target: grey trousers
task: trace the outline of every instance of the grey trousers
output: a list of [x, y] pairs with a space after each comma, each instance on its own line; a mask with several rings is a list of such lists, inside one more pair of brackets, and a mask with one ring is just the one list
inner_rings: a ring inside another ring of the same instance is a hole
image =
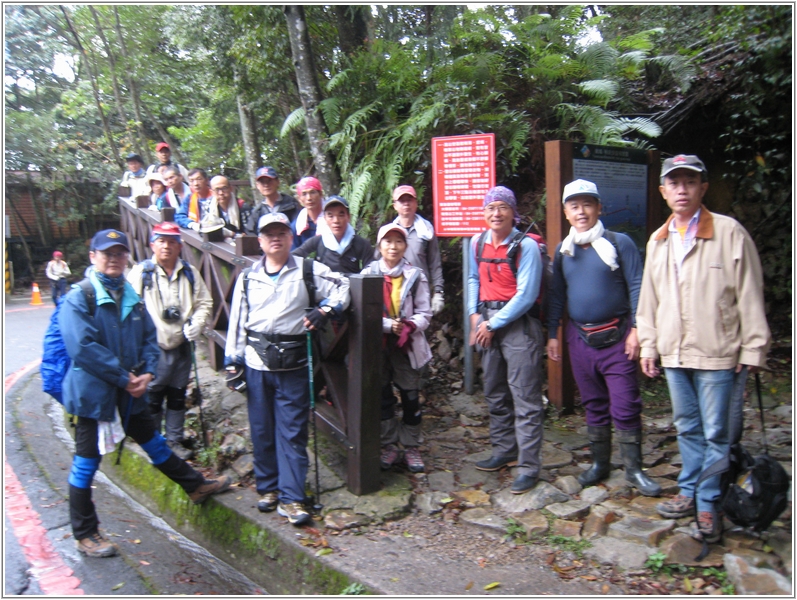
[[[537, 477], [542, 466], [540, 457], [543, 435], [542, 371], [541, 373], [543, 336], [541, 323], [536, 319], [525, 315], [505, 327], [496, 330], [490, 348], [477, 347], [480, 353], [483, 372], [484, 394], [489, 408], [490, 420], [490, 436], [494, 457], [518, 457], [518, 474]], [[490, 310], [488, 316], [498, 312]]]

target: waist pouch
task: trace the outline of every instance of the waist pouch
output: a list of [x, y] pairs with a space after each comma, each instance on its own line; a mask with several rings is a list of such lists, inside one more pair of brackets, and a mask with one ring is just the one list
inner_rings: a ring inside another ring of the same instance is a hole
[[291, 335], [269, 334], [247, 331], [247, 344], [253, 348], [269, 370], [291, 370], [306, 366], [308, 361], [306, 341], [304, 335]]
[[581, 324], [573, 321], [580, 337], [588, 346], [598, 349], [607, 347], [613, 345], [622, 340], [626, 331], [627, 323], [627, 316], [615, 318], [603, 323], [595, 323]]

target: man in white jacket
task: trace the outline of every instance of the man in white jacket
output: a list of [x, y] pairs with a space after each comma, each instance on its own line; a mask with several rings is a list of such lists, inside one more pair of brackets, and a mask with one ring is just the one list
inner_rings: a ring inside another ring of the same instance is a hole
[[[342, 314], [349, 304], [349, 284], [346, 278], [317, 261], [301, 261], [290, 254], [294, 234], [287, 216], [279, 211], [261, 216], [258, 223], [259, 241], [264, 256], [238, 276], [233, 293], [225, 351], [225, 363], [233, 381], [245, 375], [251, 439], [253, 448], [256, 488], [259, 495], [258, 510], [268, 512], [276, 509], [294, 525], [307, 524], [312, 518], [304, 507], [306, 478], [309, 464], [306, 448], [308, 440], [308, 423], [310, 403], [306, 330], [322, 329], [331, 316]], [[312, 267], [313, 290], [305, 282], [304, 269]]]

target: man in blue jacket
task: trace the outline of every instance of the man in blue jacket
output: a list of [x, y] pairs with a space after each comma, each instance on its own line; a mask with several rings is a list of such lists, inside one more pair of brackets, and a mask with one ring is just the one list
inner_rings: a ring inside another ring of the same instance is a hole
[[[91, 497], [91, 484], [103, 454], [110, 453], [126, 433], [146, 451], [155, 467], [181, 486], [196, 505], [211, 495], [229, 488], [230, 480], [225, 476], [215, 480], [207, 480], [170, 450], [147, 409], [147, 387], [156, 372], [160, 354], [155, 327], [140, 298], [125, 278], [124, 269], [128, 261], [129, 249], [126, 234], [113, 230], [105, 230], [97, 233], [92, 240], [90, 258], [94, 268], [89, 272], [90, 294], [77, 286], [66, 296], [60, 315], [60, 330], [72, 365], [63, 382], [64, 409], [77, 417], [75, 436], [75, 453], [69, 477], [70, 519], [78, 551], [91, 557], [106, 557], [116, 555], [119, 549], [98, 532], [99, 521]], [[113, 423], [118, 411], [124, 431]]]

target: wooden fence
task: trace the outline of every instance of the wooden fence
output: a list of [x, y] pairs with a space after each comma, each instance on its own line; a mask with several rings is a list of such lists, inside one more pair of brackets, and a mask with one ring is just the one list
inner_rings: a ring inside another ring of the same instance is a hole
[[[376, 491], [380, 488], [379, 456], [382, 316], [382, 277], [369, 275], [355, 275], [350, 278], [351, 302], [346, 323], [331, 339], [321, 344], [320, 360], [316, 360], [316, 391], [326, 386], [326, 392], [316, 403], [316, 415], [318, 427], [343, 447], [347, 454], [347, 486], [350, 492], [360, 495]], [[204, 332], [209, 341], [211, 366], [218, 371], [223, 367], [225, 345], [233, 287], [240, 272], [258, 260], [260, 252], [256, 236], [236, 237], [234, 246], [226, 242], [211, 242], [206, 235], [185, 229], [181, 231], [182, 257], [199, 270], [213, 298], [213, 312]], [[173, 220], [174, 209], [165, 209], [160, 212], [138, 207], [131, 201], [120, 199], [121, 229], [129, 236], [132, 261], [139, 262], [151, 256], [149, 241], [153, 226], [164, 220]]]

